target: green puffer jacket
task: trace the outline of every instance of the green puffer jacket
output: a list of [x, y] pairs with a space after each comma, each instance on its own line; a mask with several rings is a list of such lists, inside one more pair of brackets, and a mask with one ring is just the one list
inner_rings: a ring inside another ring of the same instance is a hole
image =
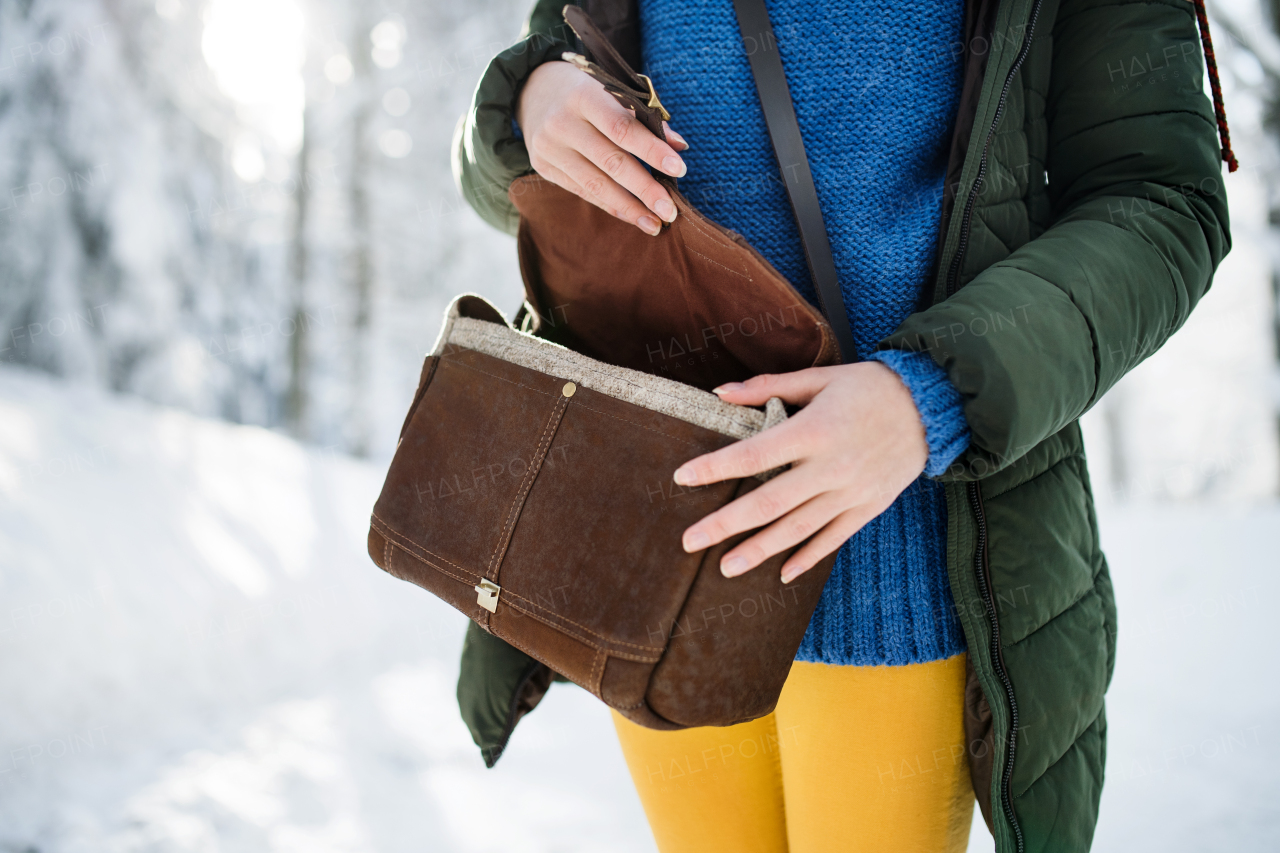
[[[948, 174], [937, 275], [919, 310], [880, 346], [928, 351], [963, 395], [972, 445], [947, 474], [949, 580], [969, 649], [971, 672], [965, 711], [974, 788], [1000, 853], [1088, 850], [1093, 836], [1104, 775], [1106, 732], [1104, 696], [1114, 668], [1117, 624], [1113, 591], [1098, 534], [1078, 418], [1184, 323], [1231, 244], [1214, 113], [1202, 86], [1204, 70], [1193, 3], [1181, 0], [968, 0], [965, 80]], [[518, 216], [504, 194], [512, 179], [531, 170], [527, 153], [510, 124], [519, 87], [532, 69], [569, 48], [558, 0], [539, 0], [522, 41], [493, 60], [457, 133], [455, 170], [465, 197], [487, 221], [513, 234]], [[627, 0], [584, 0], [628, 58], [639, 59], [634, 3]], [[474, 723], [477, 703], [514, 688], [470, 683], [465, 672], [458, 692]], [[515, 706], [490, 701], [495, 715]]]

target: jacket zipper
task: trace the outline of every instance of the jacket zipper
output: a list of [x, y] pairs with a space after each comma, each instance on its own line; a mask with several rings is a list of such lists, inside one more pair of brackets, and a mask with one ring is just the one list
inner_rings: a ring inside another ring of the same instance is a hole
[[1035, 0], [1025, 32], [1024, 41], [1016, 58], [1008, 73], [1002, 89], [991, 125], [985, 140], [978, 171], [972, 188], [966, 202], [961, 224], [960, 239], [949, 270], [946, 293], [948, 297], [954, 294], [958, 280], [960, 268], [966, 252], [976, 199], [984, 182], [988, 164], [989, 150], [996, 130], [1002, 117], [1013, 78], [1024, 62], [1029, 51], [1042, 0]]
[[1023, 837], [1011, 802], [1010, 785], [1015, 756], [1019, 715], [1012, 684], [1004, 665], [1001, 647], [1000, 629], [994, 604], [994, 598], [989, 569], [987, 523], [978, 482], [969, 482], [967, 486], [969, 501], [977, 523], [977, 542], [975, 551], [974, 568], [982, 601], [991, 626], [990, 649], [993, 669], [1003, 685], [1011, 712], [1006, 758], [1000, 781], [1000, 796], [1002, 809], [1015, 834], [1018, 853], [1022, 853], [1024, 846]]
[[[988, 568], [988, 532], [979, 484], [972, 481], [966, 485], [969, 502], [977, 524], [977, 543], [975, 551], [974, 569], [981, 597], [990, 625], [990, 652], [993, 670], [1002, 683], [1010, 709], [1010, 723], [1005, 761], [999, 784], [1001, 807], [1015, 835], [1017, 853], [1024, 852], [1024, 839], [1012, 805], [1010, 787], [1015, 757], [1018, 728], [1018, 708], [1011, 681], [1004, 665], [1000, 637], [1000, 629], [994, 602], [994, 595]], [[1023, 43], [1006, 77], [991, 125], [985, 140], [978, 171], [963, 212], [959, 242], [948, 272], [946, 295], [952, 296], [957, 288], [960, 269], [967, 249], [976, 199], [985, 180], [991, 143], [1004, 111], [1014, 76], [1019, 71], [1029, 52], [1042, 0], [1035, 0], [1027, 25]]]

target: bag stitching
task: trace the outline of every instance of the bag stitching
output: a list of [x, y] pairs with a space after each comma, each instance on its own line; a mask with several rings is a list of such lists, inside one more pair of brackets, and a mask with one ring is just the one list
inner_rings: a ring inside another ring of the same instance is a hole
[[537, 467], [530, 465], [521, 489], [511, 507], [485, 574], [486, 577], [495, 571], [499, 554], [505, 556], [510, 540], [508, 529], [513, 528], [518, 515], [515, 510], [521, 506], [545, 460], [544, 445], [549, 445], [550, 437], [563, 418], [569, 398], [561, 396], [560, 401], [554, 408], [541, 437], [534, 456], [538, 461]]
[[[493, 634], [502, 640], [519, 649], [535, 659], [539, 660], [538, 655], [533, 652], [527, 645], [516, 639], [509, 637]], [[588, 646], [594, 650], [595, 647]], [[564, 675], [564, 673], [559, 674]]]
[[[433, 569], [465, 585], [472, 585], [471, 581], [457, 576], [442, 567], [411, 551], [401, 546], [396, 545], [391, 547], [397, 548], [402, 552], [418, 560]], [[393, 572], [389, 572], [394, 576], [402, 580], [408, 580], [402, 576]]]
[[610, 655], [614, 657], [636, 662], [652, 664], [657, 664], [661, 659], [661, 654], [656, 657], [640, 655], [607, 647]]
[[677, 442], [691, 446], [701, 451], [701, 447], [695, 443], [682, 439], [676, 437], [664, 432], [606, 412], [601, 411], [580, 402], [577, 407], [589, 410], [598, 414], [615, 419], [639, 428], [654, 432], [665, 437]]
[[[526, 603], [531, 607], [551, 614], [551, 616], [572, 625], [610, 645], [623, 645], [638, 649], [652, 651], [660, 655], [666, 647], [657, 647], [612, 639], [596, 632], [571, 619], [547, 610], [531, 600], [509, 589], [503, 589], [504, 593]], [[471, 580], [460, 577], [406, 548], [401, 547], [402, 550], [427, 565], [464, 584], [470, 584]], [[385, 521], [375, 515], [375, 518], [387, 528], [385, 532], [417, 547], [413, 542], [390, 528]], [[556, 625], [540, 615], [522, 607], [517, 607], [523, 612], [553, 627], [562, 630], [561, 626]], [[466, 573], [466, 569], [450, 561], [444, 560]], [[427, 550], [427, 552], [441, 559], [445, 559]], [[595, 647], [594, 641], [587, 641]], [[391, 540], [387, 539], [389, 546]]]
[[[445, 558], [414, 542], [406, 536], [395, 530], [390, 524], [380, 517], [374, 512], [373, 517], [385, 528], [385, 532], [403, 541], [405, 545], [399, 546], [408, 553], [413, 553], [411, 548], [418, 548], [434, 557], [445, 562], [461, 571], [470, 573], [468, 569]], [[472, 582], [446, 572], [457, 579], [466, 583]], [[433, 566], [430, 562], [419, 556], [419, 559]]]
[[610, 645], [618, 644], [640, 649], [651, 650], [660, 654], [666, 648], [646, 645], [613, 639], [598, 633], [566, 617], [549, 610], [511, 590], [503, 590], [511, 596], [517, 598], [531, 606], [549, 614], [553, 618], [561, 620], [575, 626]]
[[[465, 368], [482, 374], [535, 392], [547, 396], [557, 396], [551, 393], [489, 372], [476, 367], [463, 361], [449, 358], [449, 362]], [[459, 346], [464, 351], [477, 353], [483, 355], [488, 355], [479, 351]], [[441, 356], [442, 361], [446, 356]]]
[[750, 282], [755, 280], [750, 276], [734, 270], [722, 264], [690, 247], [686, 244], [686, 248], [694, 254], [702, 258], [708, 262], [723, 269], [728, 272], [743, 278]]
[[405, 544], [400, 546], [403, 550], [408, 550], [411, 548], [418, 548], [434, 557], [435, 557], [464, 572], [470, 572], [466, 568], [443, 557], [416, 543], [403, 534], [394, 529], [388, 522], [375, 514], [372, 516], [385, 528], [385, 532], [401, 540]]
[[[644, 655], [614, 649], [613, 645], [623, 641], [613, 641], [601, 636], [599, 642], [588, 637], [582, 637], [569, 631], [563, 626], [557, 624], [547, 617], [526, 608], [508, 598], [507, 606], [523, 614], [528, 618], [534, 619], [559, 632], [566, 637], [578, 641], [594, 650], [603, 648], [613, 655], [631, 661], [655, 664], [661, 659], [662, 649], [654, 649], [654, 654]], [[512, 597], [518, 598], [528, 603], [532, 603], [511, 592]]]
[[[603, 649], [598, 649], [593, 664], [590, 678], [591, 680], [591, 692], [603, 701], [600, 679], [603, 672], [603, 662], [606, 657]], [[596, 675], [599, 671], [600, 676]]]
[[[718, 246], [733, 250], [741, 247], [730, 238], [727, 238], [719, 232], [714, 230], [714, 224], [708, 219], [706, 223], [710, 228], [705, 228], [700, 224], [695, 216], [687, 216], [682, 221], [690, 225]], [[781, 278], [784, 283], [786, 278], [779, 273], [777, 277], [766, 276], [766, 281], [771, 283], [776, 290]], [[814, 318], [819, 326], [824, 324], [825, 318]], [[684, 241], [684, 246], [692, 251], [696, 251], [689, 247], [688, 241]], [[755, 282], [755, 278], [747, 275], [748, 280]], [[692, 211], [697, 214], [698, 211], [690, 205]], [[767, 265], [767, 260], [760, 258]], [[824, 341], [827, 335], [823, 335]]]
[[[416, 559], [428, 566], [465, 585], [473, 585], [470, 580], [459, 577], [421, 556], [401, 546], [393, 546], [398, 548], [403, 552]], [[394, 576], [404, 580], [402, 576], [395, 574]]]
[[[722, 235], [713, 232], [705, 229], [698, 223], [695, 217], [688, 216], [683, 221], [719, 247], [733, 250], [739, 248], [731, 241], [725, 241]], [[738, 272], [738, 275], [746, 278], [750, 281], [755, 281], [752, 276]], [[700, 254], [690, 246], [687, 241], [683, 241], [685, 246], [696, 254]], [[731, 268], [716, 264], [731, 272], [735, 272]]]

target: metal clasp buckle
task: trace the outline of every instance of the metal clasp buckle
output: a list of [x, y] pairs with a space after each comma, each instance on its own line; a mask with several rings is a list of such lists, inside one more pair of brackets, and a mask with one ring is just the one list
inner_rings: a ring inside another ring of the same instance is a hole
[[649, 99], [647, 106], [659, 110], [662, 120], [666, 121], [670, 120], [670, 114], [662, 105], [656, 93], [655, 87], [650, 78], [646, 75], [637, 73], [636, 76], [645, 81], [648, 87], [649, 95]]
[[482, 579], [474, 588], [478, 592], [477, 602], [480, 606], [492, 613], [496, 612], [496, 607], [501, 590], [500, 586], [486, 579]]

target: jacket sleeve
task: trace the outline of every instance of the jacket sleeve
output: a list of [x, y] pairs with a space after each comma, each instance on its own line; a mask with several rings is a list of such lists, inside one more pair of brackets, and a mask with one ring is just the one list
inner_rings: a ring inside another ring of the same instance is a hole
[[507, 191], [513, 179], [532, 170], [524, 143], [514, 132], [515, 105], [523, 83], [538, 65], [559, 58], [564, 51], [573, 49], [575, 38], [561, 14], [566, 0], [537, 0], [519, 40], [492, 60], [479, 81], [469, 109], [460, 119], [453, 140], [453, 171], [460, 193], [486, 222], [512, 235], [518, 224], [518, 213], [507, 197]]
[[[1052, 33], [1052, 65], [1046, 101], [1048, 190], [1054, 213], [1052, 227], [978, 274], [949, 298], [911, 316], [880, 347], [928, 352], [964, 398], [964, 413], [972, 433], [970, 446], [943, 479], [974, 479], [1004, 468], [1084, 413], [1129, 370], [1157, 350], [1182, 324], [1209, 287], [1214, 270], [1231, 246], [1215, 118], [1202, 86], [1203, 68], [1192, 4], [1178, 0], [1121, 3], [1063, 2]], [[1145, 70], [1163, 64], [1168, 70], [1135, 88], [1135, 61]]]

